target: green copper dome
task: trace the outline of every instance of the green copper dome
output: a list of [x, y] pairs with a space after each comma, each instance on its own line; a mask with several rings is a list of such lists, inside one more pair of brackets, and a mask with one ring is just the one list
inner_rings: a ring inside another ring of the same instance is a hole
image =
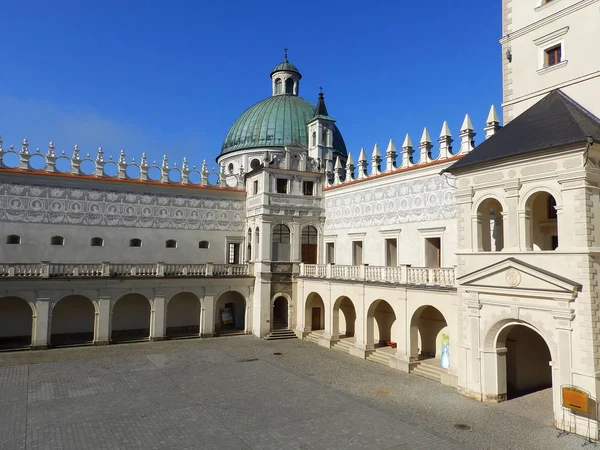
[[291, 71], [300, 74], [300, 73], [296, 66], [285, 59], [282, 63], [278, 64], [273, 70], [271, 74], [271, 75], [276, 72], [281, 71]]
[[[292, 95], [275, 95], [259, 102], [248, 109], [237, 119], [227, 134], [221, 150], [221, 155], [244, 149], [267, 147], [282, 147], [298, 143], [308, 148], [307, 123], [315, 116], [315, 106], [302, 98]], [[334, 124], [333, 146], [337, 155], [347, 157], [346, 147], [340, 132]]]

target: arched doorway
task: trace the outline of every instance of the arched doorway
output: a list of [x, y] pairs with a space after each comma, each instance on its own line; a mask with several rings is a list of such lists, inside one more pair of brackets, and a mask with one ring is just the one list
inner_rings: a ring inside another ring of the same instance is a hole
[[288, 301], [284, 296], [280, 296], [275, 299], [273, 305], [273, 309], [272, 330], [288, 329], [289, 325], [289, 316]]
[[150, 332], [150, 321], [151, 309], [149, 300], [143, 295], [135, 293], [125, 295], [118, 299], [113, 307], [112, 316], [112, 326], [111, 341], [117, 341], [148, 339]]
[[311, 331], [320, 330], [324, 329], [325, 321], [325, 310], [324, 303], [320, 295], [313, 292], [307, 298], [305, 312], [305, 328]]
[[353, 337], [355, 332], [356, 312], [353, 302], [347, 296], [342, 296], [336, 300], [333, 310], [333, 334], [338, 336], [341, 338], [348, 338]]
[[303, 263], [310, 264], [316, 264], [317, 262], [318, 234], [317, 229], [312, 226], [307, 226], [302, 230], [301, 241], [301, 259]]
[[396, 319], [395, 313], [392, 307], [387, 301], [379, 299], [374, 301], [369, 308], [367, 316], [367, 342], [375, 347], [393, 346], [395, 342], [393, 334], [393, 326]]
[[86, 297], [79, 295], [73, 295], [62, 298], [52, 309], [51, 328], [50, 344], [54, 346], [63, 345], [81, 344], [93, 342], [94, 337], [95, 317], [95, 308], [93, 302]]
[[559, 246], [556, 200], [552, 195], [544, 191], [533, 194], [527, 201], [526, 208], [529, 214], [529, 222], [527, 249], [535, 251], [548, 251], [555, 250]]
[[[410, 354], [411, 358], [422, 360], [434, 358], [441, 358], [442, 354], [442, 346], [449, 346], [449, 338], [448, 332], [447, 323], [443, 315], [436, 307], [425, 305], [415, 311], [411, 320], [410, 331]], [[449, 354], [448, 356], [448, 365], [449, 363]]]
[[527, 325], [515, 324], [503, 328], [498, 334], [496, 345], [497, 354], [500, 360], [505, 359], [503, 364], [498, 364], [499, 394], [506, 394], [507, 399], [514, 398], [552, 387], [551, 353], [543, 337], [535, 330]]
[[21, 348], [31, 346], [32, 335], [33, 311], [29, 303], [21, 298], [17, 297], [5, 297], [0, 299], [0, 348], [4, 349], [13, 348]]
[[172, 297], [167, 306], [166, 329], [166, 336], [170, 338], [188, 336], [200, 336], [200, 324], [201, 306], [199, 298], [195, 295], [189, 292], [181, 292]]
[[218, 299], [215, 306], [215, 332], [222, 335], [224, 334], [245, 332], [246, 316], [246, 301], [243, 295], [235, 291], [229, 291], [222, 294]]
[[499, 201], [493, 198], [488, 198], [479, 205], [477, 212], [477, 240], [478, 250], [487, 252], [494, 251], [501, 251], [504, 246], [503, 213], [503, 208]]

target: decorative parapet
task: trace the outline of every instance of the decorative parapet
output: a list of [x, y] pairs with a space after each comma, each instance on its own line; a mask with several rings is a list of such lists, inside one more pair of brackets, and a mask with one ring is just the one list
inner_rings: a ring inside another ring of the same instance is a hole
[[387, 267], [363, 265], [355, 266], [350, 265], [316, 264], [300, 264], [300, 277], [339, 280], [387, 283], [407, 285], [433, 286], [440, 287], [456, 287], [455, 272], [455, 268], [421, 268], [404, 265]]
[[[410, 136], [406, 133], [400, 154], [401, 160], [397, 160], [398, 153], [392, 139], [389, 141], [385, 156], [386, 166], [384, 171], [381, 167], [382, 158], [378, 144], [375, 144], [372, 154], [370, 168], [368, 163], [364, 148], [359, 151], [357, 176], [355, 170], [354, 159], [349, 151], [346, 165], [344, 168], [339, 158], [335, 162], [335, 171], [334, 176], [327, 179], [325, 189], [329, 189], [397, 173], [452, 161], [459, 159], [475, 148], [474, 138], [476, 134], [468, 114], [464, 118], [459, 134], [460, 140], [460, 146], [454, 149], [452, 145], [454, 141], [447, 122], [443, 123], [439, 138], [438, 156], [433, 158], [432, 153], [433, 145], [428, 129], [424, 128], [418, 148], [420, 152], [415, 152]], [[487, 139], [501, 128], [493, 105], [484, 128]]]
[[236, 189], [244, 190], [244, 173], [225, 175], [223, 166], [218, 171], [214, 167], [209, 170], [205, 159], [200, 169], [195, 166], [189, 167], [186, 157], [179, 168], [176, 162], [171, 167], [165, 154], [160, 165], [155, 162], [148, 163], [146, 153], [142, 153], [138, 164], [133, 157], [129, 163], [124, 150], [120, 150], [119, 158], [115, 161], [111, 155], [106, 162], [102, 147], [98, 148], [96, 157], [92, 158], [89, 153], [82, 157], [79, 147], [75, 144], [71, 158], [63, 152], [57, 155], [53, 142], [49, 143], [47, 153], [43, 154], [38, 147], [35, 152], [30, 153], [28, 139], [23, 139], [20, 152], [11, 145], [7, 151], [2, 148], [2, 141], [0, 137], [0, 169], [26, 173], [52, 174], [66, 176], [93, 178], [105, 180], [124, 180], [171, 185]]
[[70, 278], [125, 277], [160, 278], [165, 277], [194, 277], [253, 276], [253, 271], [250, 264], [215, 264], [211, 263], [199, 264], [183, 264], [151, 263], [140, 264], [130, 263], [114, 263], [106, 262], [90, 264], [74, 263], [54, 263], [45, 261], [38, 263], [10, 264], [0, 264], [0, 279], [10, 278], [27, 279]]

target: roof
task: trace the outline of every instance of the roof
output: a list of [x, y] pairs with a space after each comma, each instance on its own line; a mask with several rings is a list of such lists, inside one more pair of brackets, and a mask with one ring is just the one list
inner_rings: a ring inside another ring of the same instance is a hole
[[[244, 149], [267, 147], [282, 147], [298, 143], [308, 148], [308, 140], [307, 123], [312, 120], [315, 112], [315, 106], [309, 102], [297, 96], [284, 94], [269, 97], [257, 103], [245, 111], [234, 123], [227, 134], [222, 146], [221, 155]], [[338, 128], [334, 124], [333, 140], [334, 154], [345, 157], [347, 153], [344, 141]]]
[[298, 73], [301, 77], [301, 75], [299, 71], [296, 66], [288, 61], [286, 56], [284, 61], [276, 66], [273, 70], [271, 74], [272, 76], [275, 72], [284, 71], [289, 71]]
[[314, 115], [311, 121], [317, 119], [322, 119], [332, 121], [334, 121], [334, 119], [328, 115], [328, 112], [325, 103], [324, 99], [324, 95], [321, 91], [319, 94], [317, 105], [314, 112]]
[[600, 142], [600, 120], [560, 90], [554, 90], [545, 97], [518, 116], [491, 137], [483, 142], [469, 153], [442, 172], [452, 172], [485, 163], [496, 161], [571, 144], [584, 143], [590, 136], [595, 142]]

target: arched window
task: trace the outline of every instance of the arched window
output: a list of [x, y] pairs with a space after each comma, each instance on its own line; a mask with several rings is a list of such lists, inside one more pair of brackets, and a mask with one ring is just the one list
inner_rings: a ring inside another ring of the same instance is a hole
[[557, 249], [559, 244], [557, 213], [556, 207], [557, 203], [555, 198], [548, 192], [543, 191], [533, 194], [526, 204], [527, 216], [529, 220], [527, 241], [526, 246], [527, 250], [540, 251], [551, 251]]
[[234, 164], [232, 163], [231, 162], [228, 166], [228, 170], [229, 174], [233, 174], [234, 170]]
[[252, 259], [252, 242], [251, 244], [252, 238], [252, 230], [253, 229], [249, 228], [247, 234], [247, 250], [246, 259], [247, 261], [251, 261]]
[[491, 198], [483, 201], [479, 206], [477, 212], [477, 251], [501, 251], [504, 246], [503, 217], [503, 210], [502, 206], [498, 200]]
[[258, 226], [255, 231], [255, 240], [257, 245], [259, 244], [260, 238], [260, 230]]
[[199, 242], [199, 248], [204, 249], [208, 249], [209, 247], [209, 242], [205, 240]]
[[328, 140], [329, 132], [328, 134], [328, 129], [324, 128], [322, 131], [322, 145], [327, 146], [329, 146]]
[[167, 248], [176, 248], [177, 246], [177, 241], [172, 239], [170, 239], [166, 241], [165, 246]]
[[286, 225], [280, 224], [273, 227], [272, 240], [272, 261], [290, 261], [291, 256], [290, 252], [291, 248], [290, 241], [290, 229]]
[[60, 236], [54, 236], [52, 237], [51, 238], [51, 245], [62, 246], [64, 245], [64, 237]]
[[104, 246], [104, 242], [103, 238], [97, 237], [95, 237], [91, 239], [90, 245], [93, 246]]
[[312, 264], [317, 264], [317, 258], [318, 233], [316, 228], [312, 226], [308, 226], [303, 229], [301, 238], [302, 252], [301, 258], [303, 263]]
[[293, 94], [293, 80], [292, 78], [288, 78], [285, 83], [285, 88], [286, 94]]
[[278, 95], [283, 93], [282, 90], [282, 80], [278, 78], [278, 79], [275, 80], [275, 94]]
[[9, 244], [21, 244], [21, 237], [17, 235], [9, 235], [8, 237], [7, 235], [6, 243]]
[[316, 133], [317, 132], [313, 131], [312, 136], [312, 145], [313, 147], [316, 146]]
[[135, 239], [131, 239], [129, 245], [131, 247], [142, 247], [142, 240], [137, 238], [133, 238]]

